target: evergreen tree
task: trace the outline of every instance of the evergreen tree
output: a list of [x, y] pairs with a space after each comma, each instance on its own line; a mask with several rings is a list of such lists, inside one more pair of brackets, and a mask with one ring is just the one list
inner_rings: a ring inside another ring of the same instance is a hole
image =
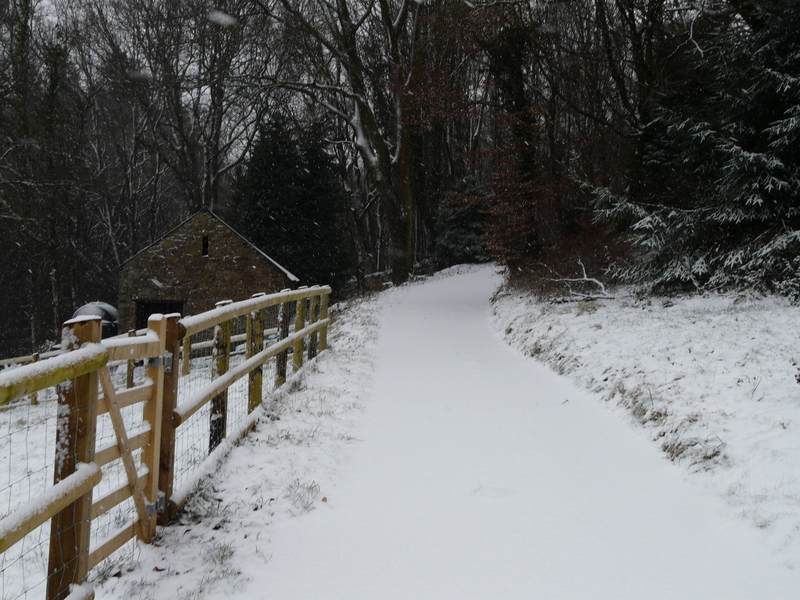
[[316, 124], [304, 129], [294, 128], [282, 115], [275, 115], [263, 126], [243, 174], [236, 183], [232, 209], [234, 226], [253, 243], [297, 275], [305, 285], [328, 284], [338, 290], [348, 281], [352, 267], [350, 244], [344, 234], [344, 195], [332, 160], [325, 150], [322, 125]]
[[489, 193], [485, 186], [481, 185], [474, 176], [469, 176], [457, 184], [454, 192], [449, 199], [441, 204], [438, 211], [436, 225], [437, 235], [435, 243], [434, 256], [436, 266], [440, 269], [463, 263], [478, 263], [487, 262], [489, 258], [484, 238], [484, 232], [489, 205], [485, 198]]
[[604, 190], [599, 193], [601, 216], [623, 226], [643, 252], [641, 261], [621, 271], [629, 280], [709, 288], [754, 286], [800, 297], [800, 138], [800, 5], [790, 0], [772, 0], [768, 2], [732, 2], [733, 11], [718, 10], [702, 14], [660, 48], [665, 60], [660, 93], [652, 108], [655, 118], [644, 131], [643, 181], [638, 182], [645, 191], [635, 202]]

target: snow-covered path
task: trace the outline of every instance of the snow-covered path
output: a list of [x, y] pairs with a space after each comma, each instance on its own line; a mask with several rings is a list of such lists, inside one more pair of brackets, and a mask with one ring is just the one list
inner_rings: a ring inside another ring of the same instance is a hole
[[398, 290], [383, 312], [373, 396], [354, 434], [359, 440], [317, 510], [286, 522], [271, 534], [271, 558], [236, 596], [242, 598], [301, 599], [605, 599], [714, 599], [797, 598], [800, 579], [768, 555], [750, 527], [722, 516], [722, 501], [693, 487], [620, 412], [614, 412], [551, 371], [509, 349], [491, 329], [488, 320], [489, 298], [500, 280], [487, 268]]
[[[98, 600], [452, 600], [779, 600], [800, 597], [800, 572], [786, 567], [785, 555], [772, 549], [748, 519], [737, 518], [719, 492], [688, 479], [684, 467], [669, 462], [650, 438], [652, 431], [634, 425], [628, 412], [588, 392], [506, 345], [490, 320], [489, 299], [501, 280], [489, 267], [458, 269], [335, 310], [330, 349], [296, 375], [264, 406], [258, 425], [203, 482], [176, 523], [160, 529], [157, 544], [137, 546], [132, 560], [121, 557], [92, 571]], [[515, 320], [515, 335], [524, 335], [526, 326]]]

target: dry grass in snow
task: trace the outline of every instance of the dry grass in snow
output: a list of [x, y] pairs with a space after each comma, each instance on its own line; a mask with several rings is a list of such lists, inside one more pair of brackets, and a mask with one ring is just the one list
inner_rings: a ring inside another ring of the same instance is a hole
[[800, 346], [800, 309], [782, 298], [753, 295], [699, 295], [680, 298], [651, 298], [638, 296], [633, 290], [618, 290], [615, 299], [556, 304], [508, 289], [498, 292], [493, 301], [494, 323], [509, 344], [579, 382], [611, 405], [627, 408], [634, 420], [651, 431], [651, 437], [670, 459], [683, 463], [693, 478], [724, 496], [734, 512], [762, 530], [769, 543], [791, 567], [800, 566], [800, 387], [796, 380]]

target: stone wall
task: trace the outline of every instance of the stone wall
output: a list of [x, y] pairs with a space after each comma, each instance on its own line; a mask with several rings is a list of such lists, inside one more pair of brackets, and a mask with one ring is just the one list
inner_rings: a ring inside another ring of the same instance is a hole
[[120, 269], [119, 291], [120, 333], [135, 328], [136, 302], [182, 302], [184, 315], [195, 314], [214, 308], [215, 303], [222, 300], [243, 300], [258, 292], [272, 293], [297, 285], [286, 273], [256, 248], [210, 212], [201, 212], [192, 217], [166, 236], [129, 260]]

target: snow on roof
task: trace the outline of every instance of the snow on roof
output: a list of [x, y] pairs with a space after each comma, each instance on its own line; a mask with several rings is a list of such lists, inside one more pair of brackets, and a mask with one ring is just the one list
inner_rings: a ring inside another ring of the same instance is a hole
[[268, 255], [262, 251], [246, 238], [216, 214], [209, 210], [208, 213], [228, 228], [245, 242], [252, 247], [284, 273], [290, 281], [298, 282], [301, 280], [285, 268]]

